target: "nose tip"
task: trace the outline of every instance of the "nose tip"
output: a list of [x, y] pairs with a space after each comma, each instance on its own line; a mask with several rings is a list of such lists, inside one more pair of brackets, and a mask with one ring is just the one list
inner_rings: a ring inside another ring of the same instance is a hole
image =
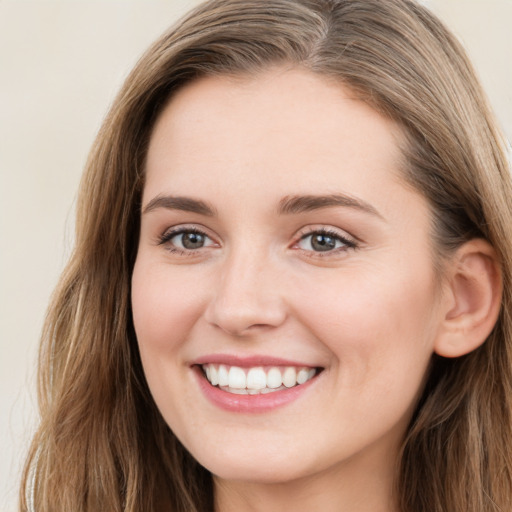
[[206, 320], [212, 325], [233, 336], [240, 337], [277, 327], [285, 321], [287, 313], [284, 300], [276, 287], [268, 269], [264, 272], [254, 267], [251, 268], [248, 261], [241, 269], [233, 266], [229, 268], [225, 275], [219, 278], [205, 313]]
[[279, 326], [283, 323], [285, 317], [284, 310], [275, 300], [270, 300], [266, 301], [263, 297], [258, 302], [253, 299], [255, 298], [241, 292], [233, 301], [229, 301], [224, 298], [219, 298], [211, 303], [207, 313], [207, 318], [210, 323], [218, 328], [231, 335], [238, 337]]

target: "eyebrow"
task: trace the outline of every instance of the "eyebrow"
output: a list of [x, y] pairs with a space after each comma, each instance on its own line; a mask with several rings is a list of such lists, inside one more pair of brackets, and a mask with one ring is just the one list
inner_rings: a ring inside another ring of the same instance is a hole
[[177, 196], [159, 195], [154, 198], [143, 208], [142, 213], [144, 214], [159, 208], [163, 208], [173, 210], [178, 210], [190, 212], [212, 217], [216, 215], [216, 211], [214, 207], [203, 201], [187, 197]]
[[[383, 219], [382, 215], [370, 204], [362, 200], [349, 196], [341, 194], [331, 194], [329, 195], [308, 195], [286, 196], [279, 202], [278, 213], [285, 215], [302, 213], [319, 209], [338, 206], [352, 208], [368, 213]], [[159, 195], [154, 198], [143, 208], [142, 213], [144, 214], [160, 208], [185, 211], [207, 216], [212, 217], [217, 215], [216, 209], [211, 205], [204, 201], [188, 197], [180, 196]]]
[[384, 219], [382, 215], [370, 204], [360, 199], [341, 194], [332, 194], [328, 195], [312, 195], [288, 196], [282, 199], [279, 204], [279, 214], [294, 214], [306, 212], [329, 207], [334, 207], [338, 206], [352, 208], [365, 212], [378, 217]]

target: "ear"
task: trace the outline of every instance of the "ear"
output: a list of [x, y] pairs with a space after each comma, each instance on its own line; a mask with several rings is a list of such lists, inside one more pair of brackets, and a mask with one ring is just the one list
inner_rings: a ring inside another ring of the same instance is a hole
[[434, 347], [435, 352], [440, 356], [453, 358], [467, 354], [483, 344], [491, 332], [497, 320], [500, 310], [502, 295], [502, 280], [501, 269], [495, 251], [487, 241], [480, 239], [473, 239], [463, 245], [456, 251], [448, 265], [446, 272], [446, 286], [443, 301], [442, 323]]

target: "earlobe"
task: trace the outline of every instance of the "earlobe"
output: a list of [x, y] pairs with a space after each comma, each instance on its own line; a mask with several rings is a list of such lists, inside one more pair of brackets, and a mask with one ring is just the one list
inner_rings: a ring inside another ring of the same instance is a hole
[[474, 239], [461, 246], [454, 255], [447, 269], [447, 285], [446, 292], [449, 296], [445, 302], [441, 327], [436, 340], [434, 349], [438, 355], [446, 357], [458, 357], [466, 354], [474, 350], [484, 343], [491, 332], [497, 320], [500, 309], [502, 294], [502, 279], [500, 266], [495, 251], [489, 243], [481, 239]]

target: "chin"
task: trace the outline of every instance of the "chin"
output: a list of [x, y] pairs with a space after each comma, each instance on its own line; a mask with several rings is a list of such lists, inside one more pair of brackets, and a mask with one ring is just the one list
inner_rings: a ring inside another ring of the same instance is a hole
[[263, 453], [258, 449], [258, 454], [224, 453], [220, 456], [199, 456], [195, 459], [213, 474], [215, 478], [230, 481], [240, 481], [258, 484], [273, 484], [284, 483], [296, 480], [308, 475], [311, 471], [306, 467], [306, 462], [297, 457], [297, 453], [284, 458], [282, 454], [275, 453], [271, 454]]

